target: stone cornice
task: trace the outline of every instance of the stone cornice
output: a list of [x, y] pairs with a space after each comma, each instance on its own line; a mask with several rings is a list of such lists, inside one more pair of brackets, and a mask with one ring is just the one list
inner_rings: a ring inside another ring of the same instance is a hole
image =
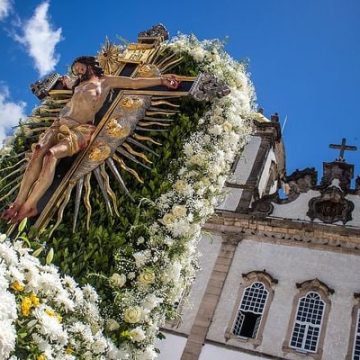
[[360, 229], [347, 226], [335, 225], [328, 225], [319, 223], [298, 221], [271, 217], [261, 218], [252, 215], [246, 214], [227, 212], [219, 212], [214, 216], [205, 224], [204, 229], [220, 233], [236, 236], [239, 235], [238, 241], [241, 241], [245, 236], [257, 240], [280, 243], [291, 245], [315, 248], [326, 250], [355, 253], [360, 255]]

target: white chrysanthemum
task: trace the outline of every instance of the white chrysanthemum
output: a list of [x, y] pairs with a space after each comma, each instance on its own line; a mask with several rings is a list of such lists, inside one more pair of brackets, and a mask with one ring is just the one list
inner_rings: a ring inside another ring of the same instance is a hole
[[88, 284], [83, 287], [83, 293], [85, 297], [85, 299], [93, 303], [96, 303], [98, 300], [98, 295], [95, 290], [91, 285]]
[[11, 320], [15, 320], [17, 317], [17, 313], [15, 296], [12, 294], [6, 291], [0, 291], [0, 321]]
[[16, 341], [16, 332], [15, 327], [12, 322], [11, 320], [0, 320], [0, 330], [1, 328], [0, 335], [0, 359], [7, 359], [12, 351], [14, 350]]
[[9, 242], [5, 242], [7, 243], [0, 243], [0, 259], [4, 259], [5, 262], [9, 265], [16, 265], [18, 262], [18, 258], [16, 253]]

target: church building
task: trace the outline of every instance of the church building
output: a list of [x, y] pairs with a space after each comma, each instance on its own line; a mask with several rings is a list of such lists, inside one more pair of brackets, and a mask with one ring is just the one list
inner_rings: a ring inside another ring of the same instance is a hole
[[273, 115], [269, 120], [259, 113], [254, 125], [253, 134], [241, 155], [233, 165], [232, 173], [227, 182], [223, 202], [219, 204], [216, 213], [205, 226], [199, 246], [201, 267], [185, 301], [178, 304], [183, 319], [168, 323], [163, 330], [167, 340], [158, 341], [159, 360], [220, 360], [293, 359], [360, 360], [360, 182], [357, 178], [353, 187], [354, 165], [347, 163], [344, 156], [345, 150], [355, 150], [343, 141], [341, 145], [330, 145], [340, 150], [340, 155], [332, 162], [323, 162], [323, 178], [319, 179], [315, 168], [306, 168], [287, 175], [285, 169], [285, 155], [278, 115]]

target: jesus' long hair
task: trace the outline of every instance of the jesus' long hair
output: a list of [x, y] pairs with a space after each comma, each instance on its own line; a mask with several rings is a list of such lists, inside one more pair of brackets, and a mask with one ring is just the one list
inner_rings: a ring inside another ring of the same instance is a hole
[[90, 79], [92, 75], [94, 75], [100, 78], [104, 76], [104, 71], [95, 57], [91, 56], [80, 56], [74, 60], [71, 66], [71, 70], [74, 75], [73, 68], [75, 64], [75, 63], [79, 63], [83, 64], [87, 66], [87, 70], [85, 74], [80, 78], [77, 79], [73, 86], [73, 89], [77, 86], [82, 82]]

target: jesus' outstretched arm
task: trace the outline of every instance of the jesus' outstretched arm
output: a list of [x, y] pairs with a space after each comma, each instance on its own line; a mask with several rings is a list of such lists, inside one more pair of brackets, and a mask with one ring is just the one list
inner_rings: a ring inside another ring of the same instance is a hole
[[179, 81], [175, 75], [166, 74], [160, 77], [152, 78], [132, 78], [120, 76], [105, 76], [105, 83], [111, 88], [139, 89], [141, 89], [156, 86], [163, 85], [171, 89], [176, 89], [179, 85]]

